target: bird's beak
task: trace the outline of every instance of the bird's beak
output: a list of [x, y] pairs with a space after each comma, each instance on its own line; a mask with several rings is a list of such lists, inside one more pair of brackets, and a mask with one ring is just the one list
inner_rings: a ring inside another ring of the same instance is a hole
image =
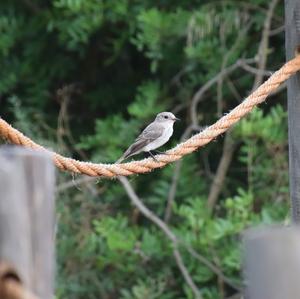
[[175, 121], [180, 121], [180, 119], [176, 117], [172, 119]]

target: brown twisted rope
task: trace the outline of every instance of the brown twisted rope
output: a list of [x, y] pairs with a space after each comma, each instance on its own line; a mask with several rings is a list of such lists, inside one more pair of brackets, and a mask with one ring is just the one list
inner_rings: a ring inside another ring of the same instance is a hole
[[284, 65], [265, 82], [229, 113], [201, 132], [195, 135], [186, 141], [167, 151], [165, 155], [156, 155], [157, 162], [151, 158], [119, 164], [97, 164], [89, 162], [84, 162], [69, 158], [64, 157], [54, 152], [52, 152], [37, 144], [17, 130], [13, 128], [6, 122], [0, 118], [0, 135], [17, 145], [21, 145], [33, 149], [46, 151], [52, 155], [54, 163], [59, 169], [75, 173], [79, 173], [91, 176], [95, 176], [114, 177], [119, 175], [126, 176], [134, 174], [150, 172], [153, 169], [160, 168], [172, 162], [173, 162], [205, 145], [227, 130], [236, 123], [244, 116], [250, 112], [254, 107], [263, 102], [270, 93], [277, 89], [277, 87], [300, 69], [300, 56], [295, 57]]
[[27, 290], [18, 282], [12, 279], [6, 279], [6, 280], [0, 283], [0, 298], [3, 299], [38, 299], [38, 298]]
[[25, 288], [21, 282], [20, 281], [14, 270], [6, 263], [2, 262], [0, 262], [0, 298], [3, 299], [38, 299], [36, 296], [27, 290]]

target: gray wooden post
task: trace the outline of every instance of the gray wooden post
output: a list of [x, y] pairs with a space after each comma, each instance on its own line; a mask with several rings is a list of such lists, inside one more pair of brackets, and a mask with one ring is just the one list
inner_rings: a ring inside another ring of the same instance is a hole
[[[300, 76], [299, 73], [288, 80], [287, 84], [288, 106], [289, 143], [289, 168], [290, 188], [292, 219], [294, 223], [300, 223]], [[300, 0], [285, 0], [285, 17], [286, 55], [287, 61], [295, 57], [295, 54], [300, 45]]]
[[299, 227], [270, 227], [272, 228], [254, 229], [245, 233], [245, 278], [246, 290], [245, 299], [300, 299], [300, 285], [299, 281], [300, 273], [300, 236]]
[[47, 299], [53, 298], [54, 290], [53, 288], [54, 278], [54, 168], [49, 156], [43, 153], [39, 153], [22, 148], [10, 147], [2, 147], [0, 150], [0, 264], [5, 264], [10, 266], [10, 272], [8, 275], [12, 274], [18, 278], [24, 286], [28, 290], [35, 294], [40, 298]]

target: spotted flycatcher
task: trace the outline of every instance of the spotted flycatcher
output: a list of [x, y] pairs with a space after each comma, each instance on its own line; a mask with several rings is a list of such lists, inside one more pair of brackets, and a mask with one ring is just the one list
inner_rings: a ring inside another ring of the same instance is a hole
[[138, 154], [142, 152], [146, 152], [150, 154], [153, 159], [156, 160], [152, 152], [161, 146], [165, 144], [169, 140], [173, 133], [173, 125], [176, 120], [180, 120], [172, 114], [174, 113], [168, 112], [160, 112], [156, 117], [154, 121], [148, 125], [136, 139], [132, 145], [128, 148], [122, 156], [116, 163], [119, 163], [125, 159]]

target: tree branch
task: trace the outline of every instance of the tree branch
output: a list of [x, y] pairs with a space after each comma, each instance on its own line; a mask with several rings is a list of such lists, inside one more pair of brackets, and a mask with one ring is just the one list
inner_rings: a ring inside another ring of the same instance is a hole
[[[272, 0], [272, 2], [270, 3], [263, 29], [262, 37], [257, 55], [259, 59], [257, 63], [258, 68], [254, 68], [249, 65], [245, 60], [240, 63], [241, 68], [256, 75], [253, 84], [252, 90], [255, 90], [262, 82], [264, 76], [271, 74], [265, 70], [267, 59], [267, 51], [270, 32], [271, 23], [275, 8], [279, 0]], [[210, 189], [207, 205], [211, 210], [213, 209], [222, 189], [223, 184], [229, 167], [231, 162], [235, 146], [230, 137], [230, 131], [228, 131], [224, 142], [223, 151], [217, 171]]]
[[201, 294], [191, 277], [185, 265], [184, 264], [182, 257], [177, 247], [176, 246], [173, 250], [173, 254], [176, 261], [177, 265], [181, 272], [188, 285], [189, 285], [195, 295], [195, 298], [200, 299], [202, 298]]
[[231, 138], [231, 131], [228, 131], [225, 138], [224, 143], [222, 155], [215, 175], [213, 181], [212, 185], [211, 185], [209, 194], [207, 204], [211, 211], [214, 207], [216, 202], [222, 189], [225, 178], [229, 167], [232, 160], [233, 153], [235, 148], [235, 144]]
[[117, 178], [122, 184], [124, 188], [131, 200], [134, 205], [140, 210], [142, 214], [158, 226], [165, 234], [173, 244], [174, 249], [173, 250], [173, 254], [175, 258], [177, 264], [186, 282], [192, 290], [194, 294], [196, 299], [202, 299], [200, 292], [196, 286], [187, 270], [186, 266], [184, 265], [183, 260], [178, 249], [178, 242], [177, 238], [162, 220], [160, 219], [145, 206], [138, 197], [131, 186], [127, 178], [122, 176]]
[[246, 63], [246, 64], [250, 64], [255, 62], [257, 61], [253, 58], [249, 58], [251, 59], [240, 59], [230, 66], [226, 68], [220, 72], [214, 77], [205, 83], [194, 95], [192, 99], [190, 110], [190, 114], [191, 120], [193, 125], [198, 125], [197, 116], [197, 107], [203, 96], [212, 86], [218, 82], [220, 78], [228, 75], [234, 71], [242, 65]]
[[267, 71], [263, 69], [261, 69], [255, 68], [247, 64], [242, 64], [241, 67], [242, 68], [246, 71], [255, 75], [262, 76], [270, 76], [271, 72], [272, 71]]
[[[226, 68], [228, 60], [232, 54], [240, 44], [242, 40], [245, 36], [251, 26], [253, 22], [252, 19], [243, 29], [239, 31], [238, 35], [233, 45], [232, 45], [230, 49], [224, 49], [226, 47], [222, 47], [225, 51], [222, 61], [221, 68], [221, 73]], [[223, 107], [223, 82], [225, 77], [226, 79], [226, 73], [224, 76], [220, 76], [217, 83], [217, 113], [218, 117], [222, 117]]]
[[166, 223], [170, 223], [169, 222], [171, 215], [173, 203], [174, 202], [177, 188], [178, 181], [180, 177], [180, 173], [182, 164], [182, 159], [178, 161], [177, 160], [175, 167], [174, 174], [173, 174], [171, 186], [169, 192], [168, 197], [166, 210], [165, 211], [164, 220]]
[[177, 237], [170, 229], [165, 222], [164, 222], [145, 206], [136, 194], [133, 189], [126, 177], [119, 176], [118, 178], [132, 202], [139, 210], [143, 215], [151, 221], [163, 231], [166, 236], [173, 244], [174, 248], [178, 248], [179, 245], [183, 246], [193, 257], [203, 264], [222, 279], [235, 290], [239, 291], [242, 289], [225, 276], [221, 270], [203, 256], [195, 251], [192, 247], [188, 245]]
[[[258, 59], [257, 67], [259, 70], [263, 70], [266, 68], [267, 60], [267, 54], [268, 49], [270, 32], [271, 24], [275, 8], [279, 0], [272, 0], [269, 5], [268, 11], [266, 15], [266, 19], [265, 20], [263, 29], [262, 36], [258, 52]], [[259, 74], [255, 77], [255, 81], [253, 86], [253, 90], [257, 89], [262, 83], [263, 81], [263, 73], [257, 73]]]
[[[182, 163], [182, 160], [180, 160], [176, 162], [175, 169], [172, 179], [172, 181], [170, 189], [168, 196], [167, 205], [164, 217], [164, 221], [167, 223], [169, 222], [171, 215], [173, 203], [174, 202], [176, 193], [178, 180], [179, 180]], [[193, 130], [199, 130], [200, 132], [201, 128], [199, 126], [195, 126], [191, 125], [190, 126], [186, 128], [180, 139], [180, 141], [182, 141], [186, 139], [191, 134]]]
[[[58, 193], [62, 192], [70, 188], [76, 187], [83, 184], [85, 185], [89, 183], [92, 183], [97, 181], [97, 179], [96, 177], [92, 177], [84, 175], [77, 179], [73, 179], [69, 181], [65, 182], [62, 183], [57, 186], [56, 191]], [[94, 193], [93, 191], [93, 195], [98, 195]]]

